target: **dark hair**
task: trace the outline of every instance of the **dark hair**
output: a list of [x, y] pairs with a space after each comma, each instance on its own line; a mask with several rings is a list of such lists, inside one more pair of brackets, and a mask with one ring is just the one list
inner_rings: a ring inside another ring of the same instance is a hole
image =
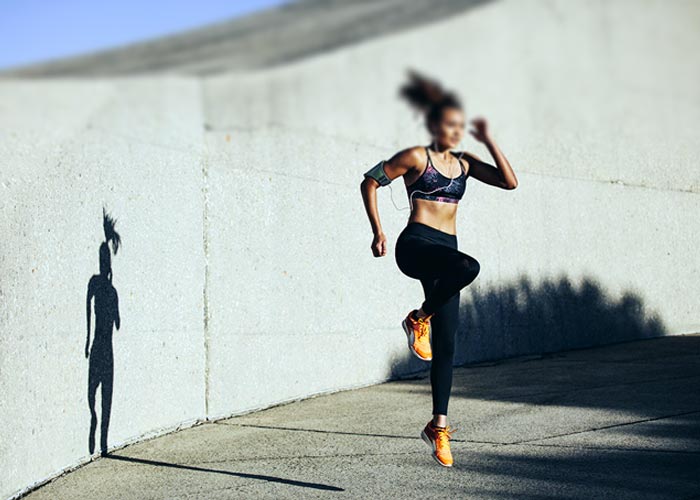
[[438, 123], [442, 118], [444, 109], [451, 107], [462, 110], [463, 108], [460, 100], [454, 93], [445, 90], [438, 81], [430, 79], [422, 75], [413, 69], [409, 69], [408, 72], [411, 81], [399, 88], [399, 95], [407, 100], [416, 109], [425, 115], [426, 126], [430, 132], [430, 123]]

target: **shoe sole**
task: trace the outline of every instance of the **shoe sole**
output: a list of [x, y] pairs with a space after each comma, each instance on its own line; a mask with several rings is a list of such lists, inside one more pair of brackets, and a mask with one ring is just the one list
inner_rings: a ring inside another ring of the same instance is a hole
[[415, 356], [424, 361], [432, 361], [432, 356], [428, 358], [424, 358], [417, 353], [413, 347], [413, 343], [415, 339], [414, 333], [412, 328], [408, 324], [407, 319], [402, 320], [402, 326], [407, 336], [409, 349]]
[[431, 455], [438, 464], [444, 467], [452, 467], [452, 464], [445, 464], [440, 461], [436, 454], [436, 449], [434, 444], [431, 439], [427, 435], [424, 430], [421, 433], [421, 437], [424, 441], [429, 447], [432, 451]]

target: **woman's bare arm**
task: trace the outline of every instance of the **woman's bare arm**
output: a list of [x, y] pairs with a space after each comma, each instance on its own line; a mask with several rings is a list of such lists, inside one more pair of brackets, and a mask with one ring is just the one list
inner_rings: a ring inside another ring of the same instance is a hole
[[517, 179], [507, 159], [495, 142], [489, 131], [489, 127], [485, 118], [478, 117], [471, 121], [475, 128], [469, 132], [479, 141], [483, 143], [488, 149], [497, 164], [497, 167], [484, 162], [477, 156], [471, 153], [466, 152], [462, 153], [469, 158], [470, 162], [469, 174], [472, 176], [485, 183], [509, 190], [515, 189], [518, 185]]
[[[418, 155], [416, 146], [402, 150], [397, 153], [384, 163], [384, 171], [387, 177], [392, 181], [408, 172], [412, 169], [416, 167]], [[376, 191], [381, 186], [376, 180], [370, 177], [365, 177], [360, 185], [364, 205], [374, 234], [382, 233], [382, 228], [378, 213]]]
[[[365, 177], [361, 183], [360, 187], [364, 205], [371, 225], [374, 236], [372, 246], [372, 250], [375, 256], [381, 256], [386, 254], [386, 240], [378, 213], [376, 192], [380, 185], [376, 180], [370, 177]], [[392, 181], [412, 170], [418, 165], [420, 156], [419, 157], [418, 147], [411, 147], [403, 150], [397, 153], [384, 163], [384, 171], [387, 177]]]
[[512, 187], [508, 187], [501, 172], [497, 167], [485, 162], [473, 153], [466, 152], [463, 152], [464, 157], [469, 158], [469, 176], [473, 177], [487, 184], [495, 186], [504, 189], [513, 189], [517, 187], [517, 183]]

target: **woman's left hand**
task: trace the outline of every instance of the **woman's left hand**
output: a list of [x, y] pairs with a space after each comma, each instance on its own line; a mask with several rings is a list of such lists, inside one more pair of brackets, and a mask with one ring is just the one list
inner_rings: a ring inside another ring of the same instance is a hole
[[491, 137], [488, 128], [488, 124], [485, 118], [481, 117], [478, 117], [470, 121], [476, 130], [470, 130], [470, 134], [479, 142], [485, 143], [491, 140]]

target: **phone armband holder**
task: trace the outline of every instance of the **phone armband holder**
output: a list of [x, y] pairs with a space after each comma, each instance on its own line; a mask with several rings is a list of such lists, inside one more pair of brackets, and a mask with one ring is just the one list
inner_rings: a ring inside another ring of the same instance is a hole
[[380, 186], [385, 186], [391, 183], [393, 181], [387, 177], [383, 167], [386, 160], [382, 160], [366, 172], [364, 173], [364, 177], [370, 177], [377, 181]]

